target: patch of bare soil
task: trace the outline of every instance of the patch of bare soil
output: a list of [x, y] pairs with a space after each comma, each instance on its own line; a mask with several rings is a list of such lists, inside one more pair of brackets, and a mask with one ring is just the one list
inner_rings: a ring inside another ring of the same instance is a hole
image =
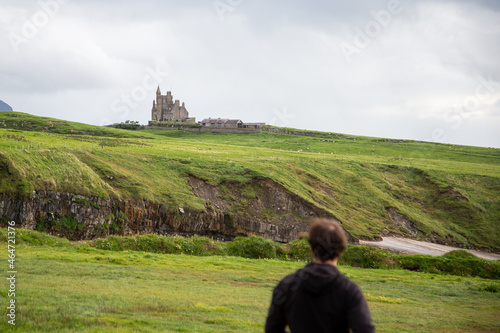
[[[461, 249], [460, 248], [437, 244], [409, 239], [393, 237], [383, 237], [381, 241], [367, 241], [361, 240], [358, 242], [362, 245], [372, 246], [388, 250], [393, 252], [411, 254], [421, 254], [435, 256], [439, 256], [450, 251]], [[500, 260], [500, 255], [498, 254], [489, 253], [466, 249], [466, 251], [475, 255], [480, 258], [491, 260]]]
[[396, 228], [400, 230], [403, 235], [406, 234], [414, 237], [418, 235], [419, 233], [418, 229], [415, 226], [413, 222], [409, 220], [406, 216], [400, 213], [399, 213], [397, 209], [393, 207], [392, 207], [385, 208], [391, 219], [391, 221]]

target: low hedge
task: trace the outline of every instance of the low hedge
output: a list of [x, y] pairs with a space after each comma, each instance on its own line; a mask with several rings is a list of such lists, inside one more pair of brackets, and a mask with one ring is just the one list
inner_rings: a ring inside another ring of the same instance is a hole
[[[131, 250], [158, 253], [184, 254], [201, 256], [220, 255], [229, 255], [255, 259], [259, 258], [301, 261], [310, 262], [310, 252], [308, 242], [304, 239], [296, 240], [286, 244], [282, 244], [256, 236], [244, 237], [237, 237], [233, 242], [219, 242], [207, 237], [195, 236], [187, 238], [176, 236], [164, 236], [149, 234], [150, 235], [126, 236], [110, 236], [93, 240], [88, 243], [93, 248], [115, 251]], [[476, 276], [489, 279], [500, 279], [500, 261], [486, 260], [477, 257], [464, 250], [455, 250], [438, 257], [434, 257], [426, 255], [409, 255], [395, 254], [378, 248], [355, 245], [348, 245], [347, 251], [339, 261], [339, 265], [349, 265], [354, 267], [378, 269], [402, 269], [422, 272], [463, 276]], [[16, 229], [16, 243], [39, 246], [70, 246], [74, 244], [68, 240], [32, 230]], [[0, 228], [0, 242], [7, 243], [8, 233], [7, 228]]]
[[247, 258], [258, 259], [265, 258], [270, 259], [274, 259], [277, 257], [276, 252], [276, 247], [273, 241], [259, 237], [255, 236], [251, 236], [249, 237], [238, 237], [233, 241], [228, 243], [227, 248], [227, 254], [233, 256], [237, 256]]
[[218, 242], [206, 237], [195, 236], [188, 238], [175, 236], [169, 237], [150, 234], [148, 235], [139, 235], [134, 237], [122, 236], [109, 236], [103, 239], [97, 239], [91, 242], [91, 246], [100, 249], [116, 251], [131, 250], [158, 253], [185, 254], [201, 256], [218, 255], [226, 255], [225, 243]]
[[[189, 238], [152, 235], [143, 235], [134, 237], [124, 237], [110, 236], [104, 239], [93, 240], [93, 246], [101, 249], [116, 250], [133, 250], [162, 253], [181, 253], [193, 255], [228, 255], [256, 259], [277, 259], [309, 262], [311, 258], [307, 240], [303, 239], [295, 240], [286, 244], [277, 243], [270, 240], [255, 236], [245, 237], [237, 237], [233, 242], [217, 242], [205, 237], [196, 236]], [[348, 245], [347, 250], [339, 261], [339, 265], [347, 265], [355, 267], [375, 269], [402, 269], [422, 272], [463, 276], [476, 276], [489, 279], [500, 279], [500, 261], [485, 260], [477, 257], [464, 250], [458, 250], [452, 251], [442, 256], [436, 257], [425, 255], [408, 255], [396, 254], [378, 248], [355, 245]]]

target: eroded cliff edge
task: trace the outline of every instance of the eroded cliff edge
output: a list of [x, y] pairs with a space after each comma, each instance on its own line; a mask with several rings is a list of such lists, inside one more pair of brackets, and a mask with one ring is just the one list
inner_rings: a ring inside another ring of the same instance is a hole
[[299, 233], [307, 230], [306, 220], [313, 216], [335, 218], [332, 214], [307, 201], [271, 180], [257, 177], [243, 187], [238, 183], [227, 182], [217, 186], [211, 185], [195, 177], [189, 177], [188, 184], [195, 194], [206, 202], [204, 211], [190, 211], [184, 207], [171, 206], [167, 203], [125, 199], [105, 199], [94, 197], [87, 197], [76, 194], [46, 191], [34, 191], [30, 197], [16, 197], [0, 194], [0, 221], [4, 222], [13, 220], [24, 228], [39, 230], [66, 237], [72, 240], [80, 240], [106, 236], [111, 234], [128, 235], [155, 233], [163, 235], [204, 235], [223, 240], [230, 240], [237, 236], [255, 235], [282, 242], [287, 242], [297, 238]]

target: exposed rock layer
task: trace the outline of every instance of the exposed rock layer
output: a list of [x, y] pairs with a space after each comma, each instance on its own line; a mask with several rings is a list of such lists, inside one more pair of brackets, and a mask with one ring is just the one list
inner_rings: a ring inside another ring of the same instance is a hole
[[[201, 180], [191, 177], [189, 183], [195, 193], [207, 202], [204, 212], [191, 212], [182, 207], [172, 207], [165, 203], [157, 203], [140, 200], [91, 198], [69, 193], [49, 192], [34, 192], [31, 197], [19, 197], [15, 198], [5, 195], [0, 195], [0, 219], [4, 222], [13, 220], [25, 228], [42, 230], [61, 235], [73, 240], [91, 239], [111, 234], [130, 235], [152, 233], [166, 235], [170, 234], [191, 235], [205, 235], [224, 240], [230, 240], [237, 236], [255, 235], [282, 242], [287, 242], [297, 238], [299, 233], [307, 230], [306, 219], [312, 216], [334, 217], [330, 214], [294, 194], [268, 179], [255, 179], [249, 185], [259, 193], [249, 197], [243, 197], [240, 184], [224, 184], [225, 193], [233, 199], [228, 201], [219, 191], [219, 187], [210, 185]], [[244, 208], [241, 212], [237, 210], [242, 204]]]

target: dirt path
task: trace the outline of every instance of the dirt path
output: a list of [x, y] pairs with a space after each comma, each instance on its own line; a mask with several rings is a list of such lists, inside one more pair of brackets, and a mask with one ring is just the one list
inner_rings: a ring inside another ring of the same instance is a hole
[[[360, 240], [359, 243], [363, 245], [373, 246], [393, 251], [412, 254], [422, 254], [434, 256], [438, 256], [450, 251], [460, 249], [460, 248], [419, 241], [408, 239], [392, 237], [384, 237], [382, 241], [364, 241]], [[481, 258], [492, 260], [500, 260], [500, 255], [472, 250], [465, 250]]]

